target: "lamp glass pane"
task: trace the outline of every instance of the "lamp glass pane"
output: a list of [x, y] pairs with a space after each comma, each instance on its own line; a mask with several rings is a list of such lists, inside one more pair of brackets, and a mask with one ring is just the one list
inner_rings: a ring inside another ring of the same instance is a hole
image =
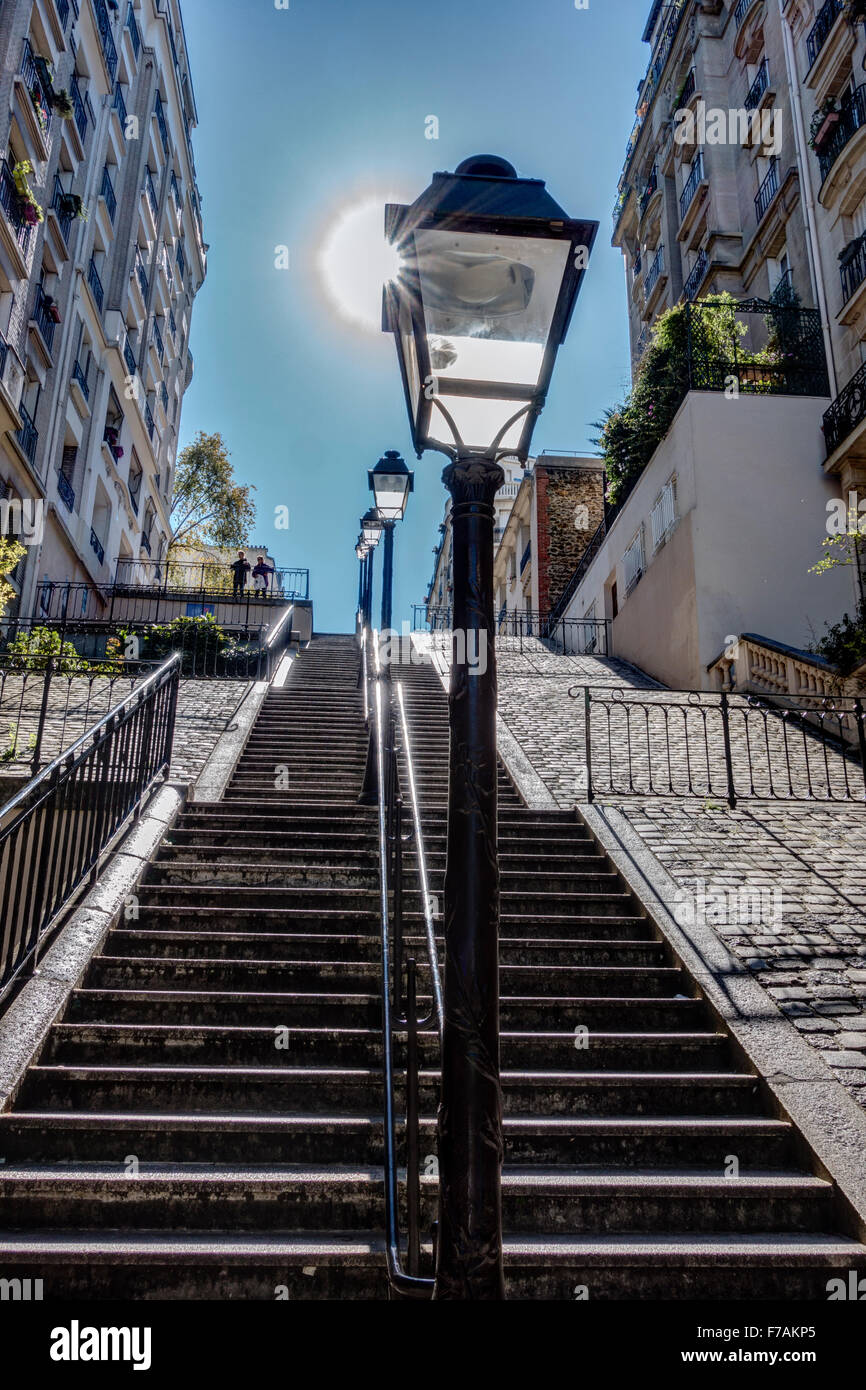
[[402, 519], [408, 495], [409, 479], [408, 474], [386, 474], [374, 473], [373, 477], [375, 504], [381, 516], [388, 520]]

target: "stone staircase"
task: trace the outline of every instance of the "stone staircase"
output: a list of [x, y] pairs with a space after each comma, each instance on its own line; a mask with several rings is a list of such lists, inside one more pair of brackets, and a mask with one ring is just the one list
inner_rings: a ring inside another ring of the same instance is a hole
[[[0, 1124], [0, 1276], [43, 1278], [46, 1298], [384, 1299], [378, 872], [375, 811], [358, 805], [366, 751], [356, 645], [347, 637], [319, 637], [300, 655], [284, 688], [270, 691], [223, 801], [191, 806], [174, 825], [140, 887], [137, 914], [111, 931]], [[865, 1249], [845, 1234], [847, 1216], [832, 1183], [812, 1171], [798, 1134], [771, 1109], [767, 1095], [579, 819], [569, 812], [538, 813], [525, 808], [501, 770], [503, 1065], [506, 1150], [504, 1204], [509, 1295], [519, 1299], [569, 1299], [585, 1286], [591, 1298], [825, 1298], [828, 1277], [866, 1266]], [[396, 669], [404, 686], [419, 784], [432, 892], [443, 891], [447, 776], [447, 700], [430, 666]], [[424, 1037], [422, 1155], [435, 1154], [435, 1039]], [[423, 960], [417, 877], [408, 874], [406, 932]], [[434, 1220], [435, 1183], [424, 1180], [425, 1226]], [[724, 1176], [732, 1155], [739, 1161], [740, 1178]]]

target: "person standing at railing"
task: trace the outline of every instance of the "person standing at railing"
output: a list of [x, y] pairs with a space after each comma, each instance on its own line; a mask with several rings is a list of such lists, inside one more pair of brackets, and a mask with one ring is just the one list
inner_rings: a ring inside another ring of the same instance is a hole
[[255, 566], [252, 571], [253, 579], [253, 586], [256, 590], [267, 591], [269, 587], [269, 576], [275, 573], [275, 566], [268, 566], [265, 556], [259, 555]]
[[231, 566], [233, 574], [233, 599], [242, 598], [247, 582], [247, 577], [252, 568], [242, 549], [238, 553], [238, 558]]

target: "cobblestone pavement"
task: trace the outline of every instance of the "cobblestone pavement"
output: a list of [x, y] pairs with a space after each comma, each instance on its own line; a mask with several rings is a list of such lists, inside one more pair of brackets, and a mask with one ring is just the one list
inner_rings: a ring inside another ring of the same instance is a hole
[[[184, 680], [180, 683], [171, 774], [180, 781], [194, 782], [252, 683], [246, 681]], [[52, 684], [39, 765], [45, 767], [132, 692], [138, 682], [128, 677], [112, 679], [103, 676], [90, 679], [56, 677]], [[2, 788], [4, 777], [19, 781], [30, 773], [43, 689], [42, 677], [7, 676], [0, 689], [0, 805], [4, 799]]]
[[[604, 789], [600, 799], [618, 808], [680, 888], [679, 914], [700, 913], [758, 978], [781, 1009], [823, 1055], [841, 1081], [866, 1106], [866, 806], [742, 799], [734, 811], [724, 803], [724, 761], [712, 755], [713, 797], [662, 799], [622, 795], [624, 715], [611, 726], [612, 757], [607, 755], [607, 730], [593, 719], [593, 782]], [[635, 691], [625, 701], [652, 704], [667, 694], [626, 663], [529, 651], [525, 642], [523, 652], [499, 651], [500, 715], [556, 801], [565, 808], [586, 799], [585, 700], [568, 697], [575, 685]], [[810, 777], [817, 792], [843, 789], [846, 775], [857, 794], [859, 770], [812, 739], [803, 753], [796, 739], [787, 744], [795, 790], [802, 791]], [[693, 755], [699, 726], [683, 718], [672, 736], [672, 767], [682, 780], [687, 744], [692, 746], [692, 766], [701, 770]], [[738, 787], [748, 786], [745, 731], [732, 720], [732, 755]], [[785, 764], [785, 737], [777, 720], [771, 722], [762, 768]], [[644, 749], [657, 746], [665, 731], [651, 716]]]

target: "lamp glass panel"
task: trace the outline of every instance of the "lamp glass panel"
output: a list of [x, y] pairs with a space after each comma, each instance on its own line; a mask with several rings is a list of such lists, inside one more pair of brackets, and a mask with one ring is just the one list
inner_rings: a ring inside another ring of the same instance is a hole
[[409, 477], [406, 473], [388, 474], [374, 472], [373, 478], [375, 505], [383, 519], [392, 520], [402, 519], [405, 509], [409, 487]]

